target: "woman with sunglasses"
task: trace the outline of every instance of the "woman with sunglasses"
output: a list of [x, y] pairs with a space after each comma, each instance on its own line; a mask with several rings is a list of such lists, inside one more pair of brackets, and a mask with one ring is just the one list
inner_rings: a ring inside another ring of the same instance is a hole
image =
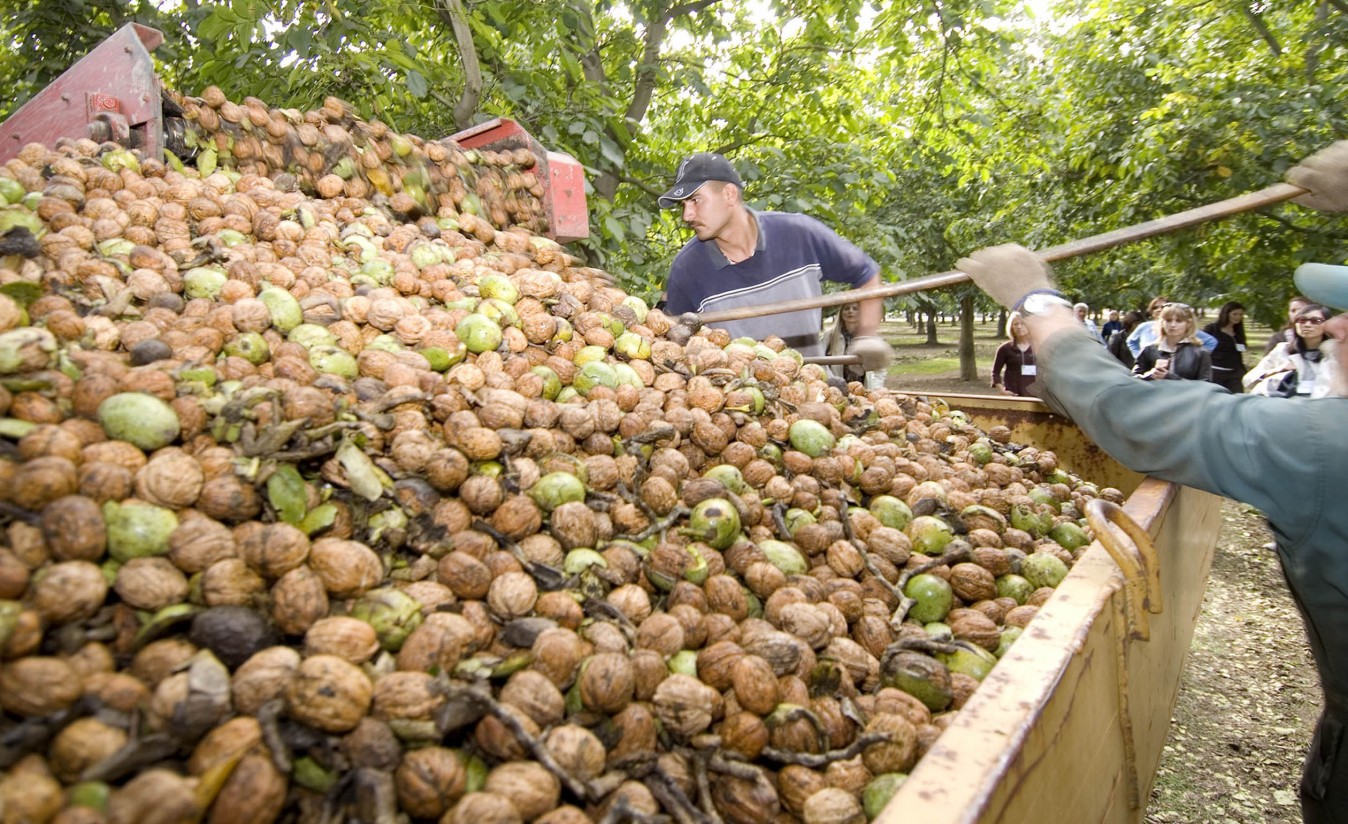
[[1325, 396], [1329, 391], [1331, 382], [1327, 377], [1330, 366], [1328, 354], [1320, 348], [1325, 339], [1324, 324], [1330, 316], [1329, 310], [1318, 304], [1308, 304], [1295, 314], [1291, 339], [1278, 344], [1252, 369], [1244, 376], [1243, 383], [1249, 393], [1279, 397], [1300, 397], [1317, 398]]
[[1196, 320], [1193, 310], [1185, 304], [1169, 303], [1160, 310], [1157, 320], [1159, 336], [1157, 341], [1146, 346], [1140, 351], [1133, 367], [1133, 374], [1145, 380], [1210, 380], [1212, 372], [1211, 356], [1196, 336]]

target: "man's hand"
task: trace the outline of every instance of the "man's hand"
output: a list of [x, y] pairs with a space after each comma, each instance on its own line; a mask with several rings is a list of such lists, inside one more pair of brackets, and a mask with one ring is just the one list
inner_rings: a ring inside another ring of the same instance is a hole
[[894, 357], [894, 352], [891, 346], [881, 338], [872, 336], [854, 338], [849, 348], [849, 353], [860, 357], [862, 369], [867, 372], [887, 370]]
[[1321, 211], [1332, 212], [1348, 212], [1348, 141], [1339, 141], [1311, 156], [1287, 173], [1286, 178], [1289, 183], [1308, 189], [1310, 193], [1293, 199], [1294, 203]]
[[1052, 289], [1052, 271], [1044, 261], [1031, 251], [1019, 245], [1008, 244], [982, 249], [956, 262], [956, 267], [970, 276], [973, 281], [1002, 306], [1013, 307], [1030, 291]]

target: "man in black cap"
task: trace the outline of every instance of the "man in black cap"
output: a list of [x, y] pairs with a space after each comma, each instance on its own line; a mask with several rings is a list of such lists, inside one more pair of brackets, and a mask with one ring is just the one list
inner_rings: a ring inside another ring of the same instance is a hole
[[[679, 164], [674, 185], [657, 200], [661, 208], [683, 207], [683, 219], [697, 234], [674, 258], [666, 288], [666, 311], [673, 314], [729, 309], [819, 296], [824, 278], [863, 290], [880, 284], [879, 264], [817, 220], [802, 214], [753, 211], [743, 203], [741, 178], [727, 159], [715, 153], [696, 153]], [[824, 354], [820, 342], [821, 310], [813, 309], [717, 324], [734, 336], [762, 340], [775, 334], [806, 357]], [[861, 319], [848, 351], [861, 357], [864, 371], [886, 370], [893, 356], [892, 348], [875, 334], [884, 311], [881, 299], [861, 301]]]

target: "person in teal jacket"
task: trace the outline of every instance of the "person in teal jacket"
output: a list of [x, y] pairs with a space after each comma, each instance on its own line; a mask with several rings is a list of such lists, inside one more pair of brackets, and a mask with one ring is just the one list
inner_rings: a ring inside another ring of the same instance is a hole
[[[1348, 503], [1343, 499], [1348, 465], [1348, 400], [1348, 356], [1335, 359], [1339, 396], [1290, 400], [1231, 394], [1215, 384], [1195, 381], [1138, 381], [1100, 346], [1086, 345], [1090, 338], [1074, 317], [1071, 303], [1053, 289], [1050, 268], [1029, 249], [1008, 245], [981, 250], [957, 263], [989, 296], [1024, 316], [1039, 363], [1037, 392], [1050, 407], [1074, 420], [1092, 440], [1122, 464], [1139, 472], [1241, 501], [1260, 509], [1268, 518], [1289, 588], [1303, 617], [1324, 694], [1324, 706], [1305, 765], [1299, 790], [1305, 824], [1348, 824]], [[1348, 212], [1348, 141], [1341, 141], [1313, 156], [1288, 174], [1289, 181], [1311, 191], [1293, 202], [1327, 211]], [[1348, 308], [1348, 267], [1321, 267], [1313, 283], [1298, 276], [1298, 285], [1312, 300], [1341, 309]], [[1348, 337], [1348, 314], [1340, 314], [1325, 324], [1326, 335], [1338, 344]]]

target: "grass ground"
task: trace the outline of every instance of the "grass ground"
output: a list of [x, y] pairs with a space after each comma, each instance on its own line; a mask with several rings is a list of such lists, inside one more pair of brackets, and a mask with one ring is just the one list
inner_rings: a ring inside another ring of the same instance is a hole
[[[927, 345], [925, 332], [903, 321], [886, 321], [878, 332], [895, 347], [896, 357], [886, 384], [892, 388], [919, 391], [943, 391], [985, 395], [991, 392], [991, 369], [996, 349], [1006, 338], [998, 335], [994, 316], [990, 321], [976, 323], [974, 337], [977, 379], [973, 381], [961, 381], [958, 347], [960, 329], [957, 324], [943, 323], [938, 325], [937, 344]], [[1247, 326], [1247, 334], [1252, 350], [1262, 351], [1262, 345], [1271, 332], [1266, 326]], [[1248, 351], [1245, 360], [1247, 367], [1252, 367], [1257, 359], [1254, 353]], [[1201, 325], [1215, 318], [1215, 312], [1209, 312], [1207, 318], [1199, 321]]]

